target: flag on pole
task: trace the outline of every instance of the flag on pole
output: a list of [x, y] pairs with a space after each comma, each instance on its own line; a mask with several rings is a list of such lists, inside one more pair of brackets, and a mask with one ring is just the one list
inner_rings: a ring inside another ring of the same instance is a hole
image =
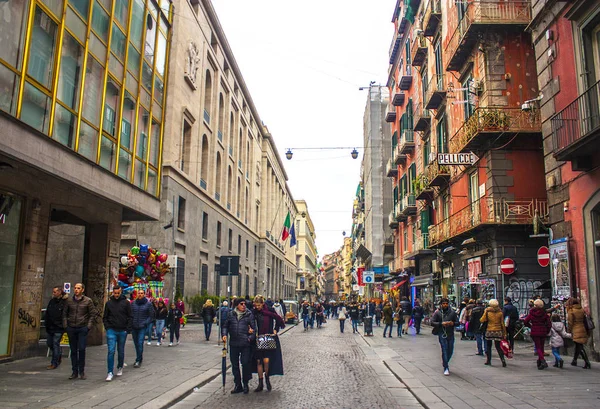
[[291, 235], [290, 242], [290, 247], [294, 247], [296, 245], [297, 241], [296, 242], [295, 228], [295, 224], [294, 222], [291, 226], [290, 231], [290, 237]]
[[286, 241], [290, 234], [291, 220], [290, 212], [288, 212], [284, 223], [281, 240], [284, 241]]

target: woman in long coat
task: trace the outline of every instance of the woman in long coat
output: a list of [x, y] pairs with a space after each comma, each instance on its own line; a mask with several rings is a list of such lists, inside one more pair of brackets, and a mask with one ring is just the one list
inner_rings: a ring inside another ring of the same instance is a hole
[[263, 372], [264, 374], [264, 382], [269, 392], [272, 388], [269, 377], [272, 375], [283, 375], [283, 366], [281, 346], [277, 333], [281, 329], [285, 327], [285, 323], [279, 315], [269, 310], [265, 305], [263, 296], [257, 295], [254, 299], [254, 317], [256, 321], [257, 334], [257, 338], [261, 335], [274, 335], [276, 345], [276, 349], [259, 349], [255, 347], [254, 352], [253, 372], [258, 373], [259, 383], [254, 392], [259, 392], [263, 390]]
[[[484, 313], [480, 320], [480, 323], [487, 323], [487, 327], [485, 335], [487, 345], [486, 350], [486, 360], [485, 365], [491, 365], [492, 353], [491, 347], [493, 341], [496, 349], [501, 360], [503, 368], [507, 366], [504, 354], [499, 343], [504, 339], [506, 339], [507, 331], [505, 325], [502, 311], [499, 307], [499, 302], [495, 299], [489, 300], [489, 307], [485, 309]], [[470, 307], [465, 307], [464, 311]]]
[[570, 365], [577, 366], [577, 360], [580, 354], [585, 363], [583, 369], [590, 369], [591, 365], [585, 350], [585, 344], [587, 343], [589, 336], [584, 324], [585, 314], [580, 304], [578, 299], [574, 298], [569, 301], [570, 306], [568, 309], [568, 327], [572, 334], [572, 337], [575, 344], [575, 351], [573, 360]]
[[531, 338], [533, 339], [535, 346], [535, 350], [538, 355], [537, 365], [538, 369], [542, 370], [548, 367], [544, 357], [544, 347], [545, 339], [551, 328], [552, 327], [550, 319], [544, 307], [544, 302], [540, 299], [534, 300], [534, 307], [530, 309], [529, 313], [524, 320], [524, 325], [531, 328]]

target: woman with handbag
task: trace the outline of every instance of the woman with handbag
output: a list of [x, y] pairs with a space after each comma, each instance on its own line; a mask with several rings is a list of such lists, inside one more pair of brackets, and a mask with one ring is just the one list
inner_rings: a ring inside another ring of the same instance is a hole
[[491, 299], [480, 320], [481, 323], [487, 323], [485, 335], [487, 346], [486, 352], [487, 358], [485, 365], [491, 365], [492, 353], [491, 349], [493, 340], [496, 349], [501, 360], [503, 368], [507, 366], [504, 354], [501, 347], [501, 341], [506, 339], [507, 333], [504, 321], [503, 313], [499, 306], [499, 302], [495, 299]]
[[[278, 330], [284, 328], [285, 324], [282, 318], [277, 314], [268, 310], [265, 305], [263, 296], [257, 295], [254, 299], [254, 317], [257, 329], [256, 344], [254, 351], [254, 355], [256, 366], [256, 372], [253, 364], [253, 371], [258, 374], [259, 383], [254, 392], [259, 392], [263, 390], [265, 383], [268, 391], [271, 391], [272, 387], [270, 381], [270, 375], [283, 375], [283, 368], [281, 346], [277, 334]], [[264, 374], [264, 385], [263, 382], [263, 372]]]
[[583, 369], [591, 369], [591, 364], [585, 349], [585, 345], [589, 338], [587, 329], [585, 323], [585, 314], [577, 298], [571, 298], [568, 303], [568, 327], [572, 334], [572, 337], [575, 344], [575, 350], [573, 360], [571, 363], [572, 366], [577, 366], [577, 360], [580, 354], [585, 363]]
[[338, 318], [340, 325], [340, 332], [343, 333], [344, 331], [345, 320], [347, 319], [347, 312], [346, 308], [343, 303], [341, 303], [338, 308]]

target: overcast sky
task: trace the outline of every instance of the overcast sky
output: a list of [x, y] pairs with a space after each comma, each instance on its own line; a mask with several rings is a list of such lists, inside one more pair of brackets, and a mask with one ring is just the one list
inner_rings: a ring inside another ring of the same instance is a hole
[[[261, 119], [273, 135], [289, 179], [288, 183], [294, 199], [305, 199], [317, 233], [317, 245], [320, 258], [340, 248], [343, 243], [343, 231], [350, 235], [352, 206], [360, 175], [363, 117], [368, 91], [359, 91], [359, 87], [369, 85], [370, 80], [384, 85], [387, 80], [388, 53], [393, 34], [392, 14], [396, 2], [392, 0], [212, 0], [214, 6]], [[295, 150], [293, 160], [285, 160], [285, 151], [290, 148], [355, 147], [359, 148], [361, 154], [356, 161], [349, 156], [352, 149], [332, 150]]]

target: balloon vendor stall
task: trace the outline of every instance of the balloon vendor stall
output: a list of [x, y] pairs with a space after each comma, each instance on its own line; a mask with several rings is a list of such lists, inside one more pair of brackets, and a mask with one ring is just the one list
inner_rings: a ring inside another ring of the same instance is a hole
[[118, 277], [118, 283], [123, 289], [123, 293], [127, 295], [135, 291], [144, 291], [147, 297], [156, 298], [164, 298], [164, 277], [170, 270], [169, 264], [167, 263], [168, 255], [160, 252], [150, 247], [146, 243], [141, 245], [132, 247], [126, 256], [122, 256], [120, 260], [121, 264]]

